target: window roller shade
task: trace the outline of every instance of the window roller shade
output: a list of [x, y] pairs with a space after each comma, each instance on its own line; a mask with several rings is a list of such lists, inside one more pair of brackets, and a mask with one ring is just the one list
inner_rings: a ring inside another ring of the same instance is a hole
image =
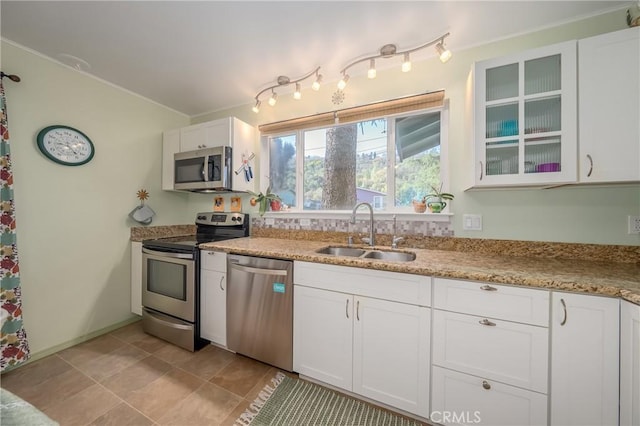
[[444, 90], [440, 91], [411, 96], [385, 101], [324, 113], [266, 124], [258, 126], [259, 130], [262, 134], [277, 134], [295, 130], [306, 129], [366, 120], [376, 118], [383, 116], [443, 106], [445, 93]]

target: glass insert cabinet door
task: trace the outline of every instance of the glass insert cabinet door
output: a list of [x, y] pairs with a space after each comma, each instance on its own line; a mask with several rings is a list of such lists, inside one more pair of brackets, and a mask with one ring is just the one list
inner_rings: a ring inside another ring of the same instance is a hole
[[474, 67], [476, 186], [527, 185], [575, 182], [577, 177], [577, 105], [576, 40], [476, 63]]

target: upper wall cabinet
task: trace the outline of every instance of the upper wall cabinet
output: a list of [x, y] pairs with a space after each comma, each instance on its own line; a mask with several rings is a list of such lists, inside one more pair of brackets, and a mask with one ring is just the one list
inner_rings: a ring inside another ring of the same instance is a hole
[[476, 63], [474, 69], [475, 147], [475, 176], [474, 183], [476, 187], [541, 185], [576, 182], [577, 126], [576, 41], [571, 41]]
[[[173, 190], [174, 172], [174, 153], [221, 146], [232, 146], [232, 167], [238, 171], [244, 161], [249, 161], [252, 167], [257, 162], [256, 145], [256, 135], [254, 127], [234, 117], [230, 117], [177, 129], [165, 131], [163, 135], [163, 153], [162, 190]], [[234, 191], [243, 192], [256, 190], [256, 179], [245, 180], [245, 174], [242, 172], [238, 174], [233, 173], [232, 187]], [[252, 154], [256, 156], [250, 161]]]
[[579, 181], [586, 183], [627, 182], [640, 181], [640, 77], [640, 26], [585, 39], [579, 41]]

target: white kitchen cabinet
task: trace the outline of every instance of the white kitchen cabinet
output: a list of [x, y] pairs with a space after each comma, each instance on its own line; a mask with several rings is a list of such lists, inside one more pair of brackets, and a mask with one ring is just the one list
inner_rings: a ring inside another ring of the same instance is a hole
[[438, 310], [436, 308], [433, 319], [433, 364], [450, 369], [546, 394], [548, 385], [548, 328], [519, 323]]
[[142, 315], [142, 270], [143, 266], [142, 261], [142, 242], [132, 241], [131, 246], [131, 312], [140, 316]]
[[447, 425], [463, 425], [476, 424], [497, 426], [532, 425], [547, 425], [547, 399], [546, 395], [507, 385], [482, 378], [434, 366], [432, 373], [432, 405], [431, 420], [436, 423]]
[[[221, 119], [177, 129], [168, 130], [163, 133], [163, 157], [162, 186], [163, 190], [173, 190], [174, 172], [174, 153], [220, 146], [230, 146], [232, 150], [232, 167], [237, 171], [246, 159], [254, 169], [257, 162], [256, 133], [254, 127], [234, 117], [229, 117]], [[246, 180], [244, 173], [232, 173], [232, 187], [233, 191], [243, 192], [256, 190], [256, 178]], [[253, 153], [255, 157], [249, 160]]]
[[219, 120], [212, 121], [185, 127], [180, 129], [180, 151], [182, 152], [228, 145], [232, 139], [232, 123], [230, 123], [231, 117]]
[[352, 317], [353, 295], [295, 285], [294, 293], [294, 371], [331, 385], [348, 390], [352, 389], [352, 361], [353, 355], [352, 340], [353, 332]]
[[542, 185], [576, 182], [577, 178], [576, 162], [577, 148], [577, 126], [576, 41], [570, 41], [476, 63], [473, 70], [475, 138], [475, 187]]
[[578, 44], [579, 75], [579, 181], [591, 183], [640, 181], [640, 128], [638, 121], [640, 112], [640, 27], [635, 27], [580, 40]]
[[201, 337], [226, 348], [226, 253], [213, 251], [201, 251], [200, 292], [200, 331]]
[[[424, 295], [429, 293], [430, 283], [427, 277], [328, 265], [296, 262], [294, 268], [294, 370], [300, 374], [355, 393], [405, 411], [425, 417], [429, 415], [429, 352], [430, 308], [416, 304], [418, 300], [425, 300]], [[371, 293], [382, 298], [369, 297], [366, 290], [370, 283]], [[386, 296], [402, 300], [398, 301], [384, 300]], [[341, 291], [336, 291], [335, 286], [340, 286]]]
[[620, 426], [640, 426], [640, 306], [626, 301], [621, 301], [620, 346]]
[[549, 291], [462, 280], [435, 278], [433, 285], [432, 372], [432, 421], [447, 424], [463, 424], [472, 422], [466, 417], [466, 421], [454, 415], [479, 416], [483, 424], [543, 425], [547, 423], [549, 334]]
[[358, 296], [354, 298], [353, 373], [353, 392], [400, 409], [425, 417], [429, 416], [428, 408], [429, 382], [429, 346], [430, 312], [429, 308]]
[[618, 425], [619, 380], [619, 299], [580, 294], [552, 292], [550, 412], [551, 425]]

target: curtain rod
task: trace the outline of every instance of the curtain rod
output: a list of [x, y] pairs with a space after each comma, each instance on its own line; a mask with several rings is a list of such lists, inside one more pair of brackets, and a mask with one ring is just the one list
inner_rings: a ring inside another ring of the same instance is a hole
[[12, 81], [17, 83], [21, 81], [21, 79], [18, 75], [12, 74], [7, 74], [1, 71], [0, 72], [0, 78], [8, 77]]

